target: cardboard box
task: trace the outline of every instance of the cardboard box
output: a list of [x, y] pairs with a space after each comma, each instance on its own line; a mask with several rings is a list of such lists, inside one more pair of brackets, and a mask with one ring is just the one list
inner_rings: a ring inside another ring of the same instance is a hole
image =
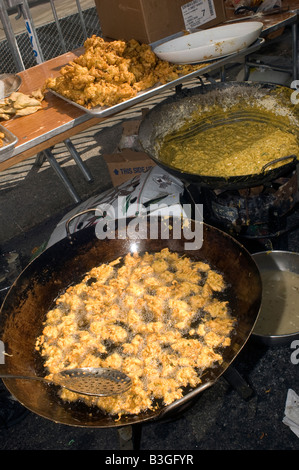
[[156, 165], [155, 163], [146, 153], [132, 150], [128, 148], [121, 150], [121, 152], [109, 155], [107, 154], [103, 156], [108, 168], [111, 179], [114, 186], [117, 186], [130, 179], [145, 172]]
[[198, 27], [204, 29], [214, 26], [225, 21], [226, 17], [224, 1], [222, 0], [124, 0], [95, 0], [95, 3], [103, 36], [107, 38], [125, 40], [135, 39], [143, 43], [152, 43], [184, 30]]

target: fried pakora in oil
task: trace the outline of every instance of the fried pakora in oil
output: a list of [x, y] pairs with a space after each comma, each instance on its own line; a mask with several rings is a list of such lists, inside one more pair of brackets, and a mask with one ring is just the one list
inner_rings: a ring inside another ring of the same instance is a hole
[[36, 340], [36, 348], [43, 358], [48, 377], [65, 368], [88, 367], [110, 367], [125, 372], [132, 380], [132, 387], [123, 394], [109, 397], [88, 397], [62, 389], [60, 395], [63, 400], [72, 401], [81, 400], [91, 406], [95, 406], [112, 415], [137, 414], [148, 409], [155, 409], [159, 399], [165, 406], [184, 396], [184, 387], [195, 387], [201, 383], [201, 377], [205, 370], [222, 361], [222, 349], [230, 345], [235, 323], [227, 301], [217, 299], [217, 293], [224, 291], [226, 287], [223, 277], [206, 263], [196, 261], [165, 249], [156, 253], [132, 254], [92, 269], [79, 284], [70, 287], [58, 298], [54, 307], [48, 313], [41, 336]]
[[98, 106], [103, 107], [115, 105], [136, 96], [138, 92], [148, 89], [159, 83], [164, 84], [201, 67], [197, 65], [176, 65], [160, 60], [154, 53], [149, 45], [140, 43], [133, 39], [129, 41], [115, 41], [109, 42], [95, 35], [86, 40], [84, 44], [85, 52], [65, 66], [60, 71], [60, 75], [56, 78], [49, 78], [45, 84], [45, 88], [51, 89], [68, 99], [88, 109]]

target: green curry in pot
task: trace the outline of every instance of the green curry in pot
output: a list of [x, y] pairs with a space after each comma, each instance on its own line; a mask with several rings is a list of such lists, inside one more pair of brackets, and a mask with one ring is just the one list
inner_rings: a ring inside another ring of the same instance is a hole
[[[178, 130], [165, 136], [160, 144], [159, 158], [162, 162], [182, 171], [190, 173], [214, 177], [228, 177], [255, 174], [261, 173], [265, 165], [279, 158], [299, 154], [298, 132], [285, 125], [284, 120], [273, 120], [265, 113], [257, 112], [254, 119], [248, 118], [237, 120], [229, 118], [225, 119], [225, 112], [221, 123], [214, 124], [213, 116], [203, 125], [198, 116], [198, 122], [202, 124], [196, 125], [196, 120], [185, 124]], [[270, 170], [286, 163], [284, 161], [275, 163], [266, 169]]]

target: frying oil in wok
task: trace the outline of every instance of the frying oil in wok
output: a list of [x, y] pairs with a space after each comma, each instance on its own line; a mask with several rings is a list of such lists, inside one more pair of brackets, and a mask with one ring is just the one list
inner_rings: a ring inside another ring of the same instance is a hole
[[[84, 402], [113, 415], [136, 414], [156, 406], [156, 400], [160, 400], [166, 405], [183, 396], [184, 387], [196, 387], [201, 381], [201, 373], [223, 360], [221, 350], [230, 345], [235, 323], [228, 302], [220, 298], [227, 288], [223, 276], [207, 264], [163, 249], [159, 252], [129, 255], [92, 269], [79, 284], [72, 286], [58, 299], [53, 309], [48, 312], [42, 335], [37, 339], [36, 347], [45, 360], [45, 366], [50, 374], [64, 367], [111, 367], [126, 372], [133, 380], [132, 388], [120, 396], [97, 398], [84, 396]], [[83, 398], [72, 392], [61, 390], [61, 399], [69, 401], [76, 401]]]

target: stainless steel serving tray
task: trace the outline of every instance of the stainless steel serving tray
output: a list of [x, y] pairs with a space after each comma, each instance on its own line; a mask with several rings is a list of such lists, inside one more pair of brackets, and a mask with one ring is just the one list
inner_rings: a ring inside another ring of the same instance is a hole
[[18, 138], [11, 132], [7, 129], [4, 126], [0, 125], [0, 132], [2, 132], [5, 136], [3, 140], [4, 143], [2, 147], [0, 147], [0, 162], [2, 162], [10, 158], [13, 154], [14, 148], [17, 142], [18, 142]]
[[[239, 60], [236, 60], [253, 53], [260, 49], [260, 48], [266, 40], [262, 38], [260, 38], [249, 47], [225, 57], [213, 61], [189, 74], [183, 76], [166, 84], [159, 84], [149, 89], [139, 93], [135, 97], [113, 106], [109, 107], [102, 107], [98, 106], [90, 109], [80, 105], [73, 101], [66, 98], [62, 95], [52, 90], [50, 90], [54, 95], [77, 107], [83, 111], [95, 117], [106, 117], [122, 111], [132, 106], [148, 99], [170, 88], [176, 87], [186, 81], [208, 73], [223, 67], [229, 63], [236, 62]], [[168, 38], [164, 38], [163, 42], [177, 36], [177, 34]], [[154, 49], [161, 41], [158, 42], [151, 45]]]

